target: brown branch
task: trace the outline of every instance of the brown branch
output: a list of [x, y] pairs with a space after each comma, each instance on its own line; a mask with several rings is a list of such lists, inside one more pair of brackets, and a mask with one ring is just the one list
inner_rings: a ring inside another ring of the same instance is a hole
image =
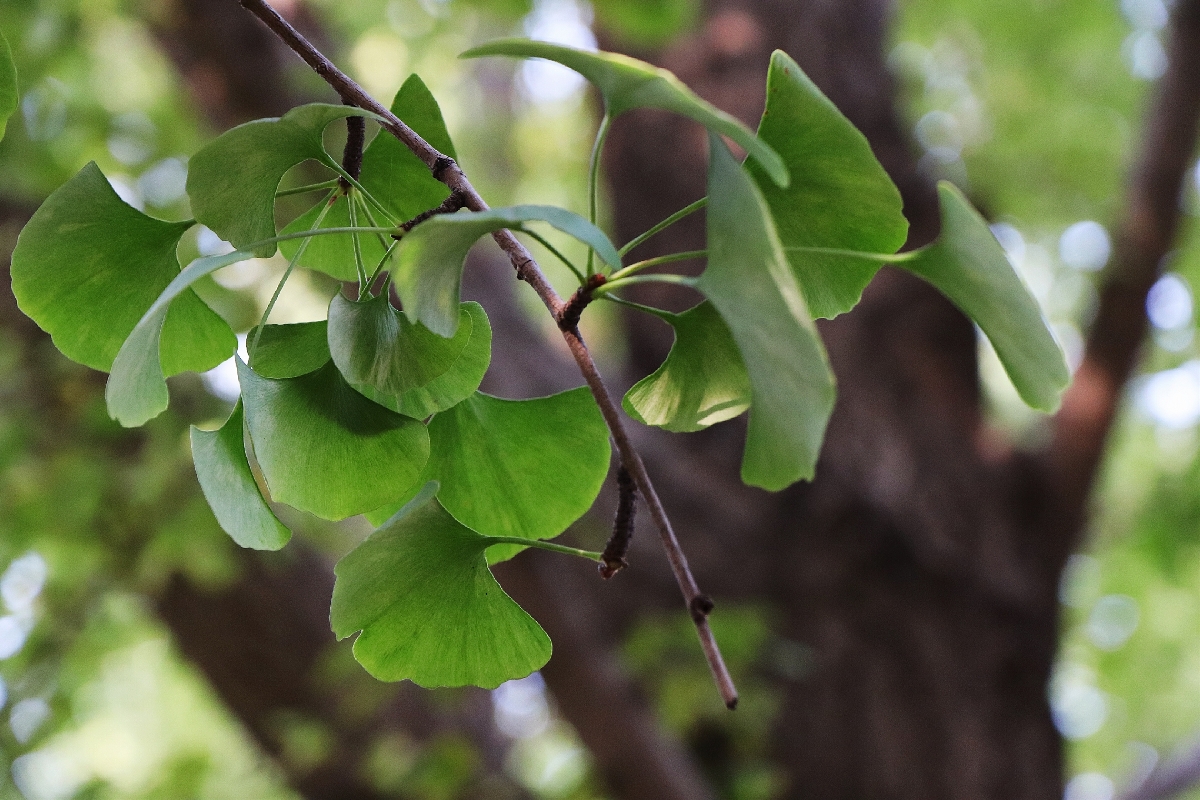
[[[562, 330], [563, 337], [602, 413], [622, 461], [633, 475], [655, 521], [672, 570], [697, 629], [703, 650], [725, 703], [731, 709], [737, 705], [738, 695], [707, 621], [712, 602], [701, 593], [669, 520], [642, 461], [634, 448], [617, 408], [577, 328], [573, 326]], [[380, 118], [382, 127], [398, 139], [429, 167], [433, 176], [464, 199], [465, 207], [472, 211], [484, 211], [489, 207], [455, 162], [438, 151], [342, 72], [263, 0], [239, 0], [240, 4], [263, 22], [337, 92], [344, 102], [372, 112]], [[494, 240], [508, 256], [519, 278], [529, 283], [557, 322], [562, 319], [565, 304], [550, 284], [529, 252], [509, 229], [493, 233]]]
[[1196, 147], [1200, 113], [1200, 0], [1183, 0], [1175, 10], [1169, 47], [1169, 66], [1158, 87], [1139, 158], [1131, 176], [1126, 209], [1117, 229], [1114, 261], [1102, 286], [1097, 316], [1088, 337], [1084, 358], [1055, 420], [1049, 462], [1058, 484], [1060, 506], [1077, 520], [1082, 516], [1122, 391], [1135, 366], [1147, 329], [1145, 303], [1148, 291], [1160, 275], [1163, 259], [1174, 243], [1181, 215], [1180, 199], [1184, 178]]
[[636, 511], [636, 484], [628, 471], [622, 463], [617, 472], [618, 502], [611, 535], [601, 556], [601, 562], [598, 573], [607, 580], [615, 576], [617, 572], [628, 566], [626, 556], [634, 531]]

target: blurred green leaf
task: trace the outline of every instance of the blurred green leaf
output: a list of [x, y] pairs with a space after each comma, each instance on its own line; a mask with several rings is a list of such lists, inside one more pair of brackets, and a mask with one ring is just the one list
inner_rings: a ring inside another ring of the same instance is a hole
[[330, 617], [333, 630], [340, 639], [361, 631], [353, 646], [355, 657], [377, 679], [393, 681], [407, 679], [426, 687], [475, 685], [491, 689], [510, 679], [524, 677], [545, 664], [551, 655], [551, 642], [537, 623], [506, 595], [489, 571], [483, 554], [490, 540], [464, 526], [445, 511], [433, 496], [437, 484], [431, 484], [357, 548], [338, 562]]
[[593, 6], [596, 26], [630, 46], [641, 48], [655, 48], [662, 47], [693, 26], [699, 14], [700, 4], [694, 0], [606, 0]]
[[[226, 254], [211, 256], [194, 261], [171, 281], [134, 327], [115, 358], [105, 392], [109, 415], [125, 427], [140, 426], [166, 409], [169, 399], [160, 352], [160, 345], [173, 301], [180, 296], [188, 296], [191, 285], [201, 278], [225, 266], [252, 257], [248, 252], [236, 251]], [[212, 352], [217, 355], [213, 365], [225, 360], [236, 350], [237, 342], [228, 326], [223, 323], [224, 331], [218, 330], [203, 341], [193, 340], [190, 344], [197, 354]]]
[[556, 62], [578, 72], [597, 87], [604, 99], [606, 112], [612, 119], [634, 108], [655, 108], [676, 113], [697, 121], [713, 132], [727, 136], [748, 152], [780, 186], [786, 186], [789, 180], [788, 171], [779, 155], [736, 119], [701, 99], [669, 71], [621, 54], [583, 51], [553, 43], [523, 39], [501, 39], [466, 51], [459, 57], [468, 58], [495, 55], [523, 58], [542, 58]]
[[774, 51], [768, 72], [766, 106], [757, 135], [781, 155], [792, 179], [786, 189], [776, 186], [757, 163], [746, 163], [764, 197], [811, 314], [816, 317], [832, 317], [851, 309], [882, 263], [845, 254], [813, 254], [786, 248], [811, 247], [891, 254], [906, 241], [908, 226], [899, 192], [874, 155], [867, 140], [783, 51]]
[[898, 265], [920, 276], [939, 289], [978, 325], [988, 337], [1021, 398], [1032, 407], [1047, 411], [1055, 410], [1070, 376], [1062, 351], [1051, 333], [1036, 301], [1015, 271], [987, 225], [957, 188], [947, 182], [939, 182], [938, 193], [941, 205], [942, 233], [936, 242]]
[[521, 205], [479, 212], [465, 212], [436, 216], [418, 225], [401, 240], [395, 252], [393, 274], [396, 288], [404, 308], [430, 330], [446, 338], [454, 336], [458, 325], [462, 267], [469, 250], [480, 237], [504, 228], [519, 228], [525, 222], [542, 221], [592, 247], [599, 258], [615, 268], [620, 267], [620, 257], [612, 244], [601, 230], [580, 216], [559, 207], [534, 205]]
[[2, 32], [0, 32], [0, 140], [4, 135], [8, 118], [16, 111], [19, 99], [16, 70], [9, 45]]
[[748, 373], [751, 386], [752, 403], [741, 475], [745, 483], [776, 491], [800, 479], [812, 477], [836, 391], [824, 349], [784, 255], [765, 201], [752, 180], [718, 136], [711, 133], [707, 217], [708, 233], [708, 266], [694, 284], [706, 295], [730, 329]]
[[245, 447], [242, 404], [239, 400], [228, 419], [217, 431], [204, 431], [192, 426], [190, 433], [191, 448], [197, 476], [205, 497], [223, 530], [241, 547], [264, 550], [278, 550], [289, 542], [291, 533], [277, 518], [263, 497], [249, 465]]
[[[291, 109], [283, 117], [251, 121], [229, 130], [196, 152], [189, 161], [187, 191], [195, 218], [238, 248], [276, 236], [274, 215], [275, 193], [285, 172], [310, 158], [335, 169], [338, 163], [325, 152], [321, 134], [331, 121], [350, 116], [375, 117], [369, 112], [343, 105], [310, 104]], [[258, 245], [254, 252], [257, 257], [268, 257], [276, 251], [276, 243]]]
[[[60, 351], [73, 360], [97, 370], [108, 371], [126, 339], [159, 295], [181, 274], [175, 248], [190, 223], [171, 223], [154, 219], [125, 204], [93, 161], [46, 199], [21, 232], [12, 257], [11, 274], [13, 290], [21, 310], [47, 331]], [[233, 334], [228, 325], [188, 288], [168, 312], [162, 338], [161, 368], [168, 376], [186, 370], [206, 370], [226, 359], [232, 351]]]
[[249, 365], [256, 374], [264, 378], [283, 379], [297, 377], [315, 371], [331, 359], [327, 338], [327, 321], [319, 321], [278, 325], [266, 325], [250, 355]]
[[347, 384], [331, 361], [313, 373], [280, 381], [259, 376], [238, 358], [238, 370], [246, 416], [255, 453], [273, 498], [326, 519], [341, 519], [379, 507], [409, 491], [429, 456], [429, 439], [424, 425], [369, 401]]
[[674, 329], [675, 341], [665, 361], [657, 370], [634, 385], [625, 396], [623, 404], [627, 412], [638, 421], [677, 432], [696, 431], [741, 414], [751, 406], [751, 385], [741, 356], [730, 330], [711, 303], [704, 302], [681, 314], [661, 313], [661, 317]]

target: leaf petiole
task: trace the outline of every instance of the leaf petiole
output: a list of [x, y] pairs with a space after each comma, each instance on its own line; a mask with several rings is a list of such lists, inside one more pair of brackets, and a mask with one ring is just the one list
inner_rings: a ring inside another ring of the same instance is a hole
[[707, 205], [708, 198], [704, 197], [692, 203], [669, 216], [629, 242], [620, 248], [618, 252], [622, 256], [666, 228]]
[[[352, 247], [358, 279], [360, 284], [359, 291], [359, 300], [368, 290], [366, 268], [363, 259], [359, 235], [356, 231], [352, 236]], [[358, 207], [355, 201], [355, 190], [351, 189], [347, 194], [347, 208], [351, 227], [358, 228]]]
[[642, 283], [664, 283], [685, 286], [695, 288], [697, 278], [674, 274], [652, 274], [650, 275], [634, 275], [621, 278], [617, 280], [610, 280], [594, 289], [593, 294], [602, 296], [630, 285]]
[[380, 213], [390, 222], [396, 222], [391, 214], [383, 204], [374, 197], [357, 179], [352, 176], [339, 164], [335, 164], [334, 167], [341, 177], [362, 193], [366, 200], [373, 204]]
[[574, 548], [534, 539], [506, 536], [502, 537], [492, 536], [485, 536], [488, 547], [501, 544], [512, 544], [538, 548], [558, 553], [580, 557], [597, 562], [601, 561], [601, 553]]
[[651, 315], [667, 321], [677, 315], [665, 310], [646, 305], [622, 298], [614, 294], [604, 294], [602, 293], [598, 295], [599, 299], [607, 300]]
[[[599, 125], [590, 158], [588, 186], [589, 208], [589, 221], [594, 225], [597, 219], [598, 193], [598, 176], [602, 150], [611, 124], [611, 116], [606, 112]], [[589, 247], [586, 270], [588, 277], [594, 273], [594, 251]]]
[[[528, 235], [540, 244], [563, 263], [576, 276], [581, 286], [587, 281], [584, 275], [571, 261], [539, 234], [526, 228], [523, 227], [516, 229]], [[589, 263], [593, 252], [589, 247]]]
[[332, 179], [327, 181], [276, 191], [275, 198], [311, 192], [311, 191], [324, 190], [336, 188], [338, 184], [336, 179]]
[[707, 257], [708, 250], [698, 250], [694, 251], [687, 251], [651, 258], [627, 266], [609, 276], [609, 283], [616, 280], [620, 280], [654, 266], [681, 261]]

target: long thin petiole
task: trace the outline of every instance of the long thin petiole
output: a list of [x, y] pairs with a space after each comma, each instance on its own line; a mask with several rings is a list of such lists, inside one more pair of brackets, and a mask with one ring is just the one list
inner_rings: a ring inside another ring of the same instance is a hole
[[355, 188], [361, 192], [368, 202], [374, 205], [384, 218], [390, 222], [396, 222], [393, 216], [383, 204], [375, 198], [371, 192], [364, 187], [361, 183], [342, 168], [341, 165], [334, 165], [337, 172], [348, 182]]
[[603, 296], [627, 286], [642, 283], [662, 283], [694, 287], [696, 282], [694, 277], [672, 274], [651, 274], [630, 276], [608, 281], [595, 289], [594, 294], [598, 296]]
[[305, 193], [313, 191], [336, 188], [338, 184], [336, 179], [332, 179], [327, 181], [276, 191], [275, 197], [282, 197]]
[[488, 546], [503, 544], [512, 544], [533, 547], [563, 554], [576, 556], [598, 562], [601, 558], [601, 553], [579, 549], [533, 539], [526, 539], [518, 537], [505, 537], [487, 536]]
[[[361, 300], [363, 295], [367, 290], [367, 273], [363, 259], [359, 235], [356, 231], [352, 236], [352, 246], [356, 269], [360, 285], [359, 290], [359, 299]], [[353, 190], [347, 196], [347, 204], [349, 219], [352, 228], [358, 228], [358, 218], [357, 207], [354, 201]]]
[[926, 248], [920, 248], [915, 250], [892, 254], [880, 253], [873, 253], [842, 249], [800, 246], [782, 248], [785, 252], [808, 253], [816, 255], [827, 255], [848, 257], [887, 263], [902, 263], [913, 259]]
[[[363, 201], [360, 204], [360, 208], [366, 215], [372, 227], [379, 227], [379, 224], [371, 210], [370, 204]], [[386, 240], [383, 234], [375, 234], [379, 241], [381, 246], [387, 249], [394, 245], [396, 240]]]
[[657, 317], [661, 319], [665, 320], [676, 315], [671, 312], [625, 299], [610, 293], [602, 293], [597, 295], [598, 299], [610, 301]]
[[679, 210], [655, 225], [620, 248], [618, 252], [622, 256], [666, 228], [707, 205], [707, 197], [704, 197]]
[[571, 270], [578, 280], [581, 286], [585, 283], [586, 279], [583, 273], [567, 258], [543, 237], [535, 232], [521, 227], [521, 232], [527, 234], [545, 248]]
[[[611, 118], [606, 112], [599, 125], [590, 158], [588, 190], [589, 200], [589, 220], [594, 226], [596, 222], [598, 209], [598, 185], [599, 169], [602, 151], [611, 123]], [[589, 248], [587, 262], [587, 275], [591, 276], [594, 272], [594, 251]]]
[[[296, 252], [291, 259], [260, 319], [248, 351], [249, 360], [252, 361], [267, 321], [287, 281], [306, 249], [311, 238], [305, 238], [298, 247]], [[330, 201], [336, 193], [331, 191], [324, 199], [322, 208], [310, 229], [310, 233], [318, 228], [332, 206]]]
[[610, 276], [609, 281], [620, 280], [652, 267], [675, 262], [707, 257], [708, 250], [697, 250], [695, 251], [686, 251], [647, 259], [627, 266]]

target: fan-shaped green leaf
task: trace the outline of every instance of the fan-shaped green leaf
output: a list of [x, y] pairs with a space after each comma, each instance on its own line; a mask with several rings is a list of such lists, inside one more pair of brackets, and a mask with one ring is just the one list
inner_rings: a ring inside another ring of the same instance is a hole
[[435, 216], [417, 226], [401, 240], [395, 252], [393, 273], [396, 288], [405, 309], [430, 330], [446, 338], [454, 336], [459, 320], [460, 285], [463, 263], [470, 248], [480, 237], [503, 228], [518, 228], [525, 222], [542, 221], [592, 247], [599, 258], [615, 268], [620, 267], [620, 255], [602, 231], [584, 218], [556, 206], [521, 205], [479, 212], [461, 212], [456, 214]]
[[278, 519], [263, 497], [249, 465], [245, 448], [242, 405], [239, 400], [228, 419], [219, 430], [205, 431], [191, 427], [191, 449], [198, 479], [203, 492], [221, 527], [242, 547], [263, 550], [278, 550], [289, 542], [291, 533]]
[[328, 343], [334, 361], [350, 385], [397, 399], [409, 390], [428, 383], [449, 370], [460, 356], [471, 336], [474, 317], [461, 306], [457, 333], [449, 339], [437, 335], [392, 306], [387, 292], [361, 301], [349, 300], [339, 293], [332, 299], [329, 309]]
[[640, 422], [678, 432], [696, 431], [739, 415], [751, 406], [750, 381], [735, 341], [727, 326], [711, 303], [705, 302], [681, 314], [661, 313], [662, 318], [674, 328], [675, 341], [664, 363], [653, 373], [635, 384], [625, 396], [623, 404], [628, 413]]
[[[166, 409], [169, 397], [164, 375], [160, 346], [169, 312], [175, 299], [189, 294], [191, 285], [201, 278], [227, 265], [253, 257], [251, 253], [236, 251], [230, 253], [197, 259], [175, 276], [134, 327], [115, 358], [105, 392], [108, 411], [111, 417], [127, 428], [140, 426]], [[236, 348], [236, 340], [230, 331], [227, 347], [215, 363], [225, 360]]]
[[492, 332], [489, 321], [483, 308], [474, 301], [462, 304], [472, 317], [471, 337], [452, 367], [445, 373], [424, 385], [410, 390], [401, 397], [398, 406], [388, 405], [399, 412], [411, 417], [422, 419], [451, 408], [474, 394], [479, 387], [490, 363], [491, 354]]
[[[93, 161], [48, 197], [21, 232], [11, 260], [12, 289], [21, 309], [51, 335], [57, 348], [71, 359], [97, 370], [109, 371], [123, 343], [156, 299], [180, 273], [175, 247], [189, 223], [167, 223], [150, 217], [122, 202]], [[171, 308], [163, 334], [162, 369], [167, 374], [211, 368], [229, 356], [235, 345], [231, 328], [188, 289]]]
[[[611, 455], [607, 428], [588, 390], [583, 387], [547, 397], [528, 400], [506, 400], [478, 393], [430, 420], [431, 457], [422, 478], [440, 482], [439, 500], [461, 523], [488, 535], [540, 539], [556, 537], [590, 508], [607, 474]], [[520, 546], [502, 545], [487, 553], [493, 563], [519, 553]], [[394, 502], [367, 515], [373, 522], [387, 517], [402, 501]]]
[[713, 132], [727, 136], [750, 154], [780, 186], [786, 186], [789, 180], [788, 171], [779, 155], [736, 119], [701, 99], [669, 71], [620, 54], [583, 51], [553, 43], [520, 39], [503, 39], [479, 46], [460, 55], [465, 58], [495, 55], [523, 58], [542, 58], [559, 63], [581, 74], [598, 88], [604, 100], [607, 113], [614, 118], [629, 110], [637, 108], [655, 108], [677, 113], [700, 123]]
[[[341, 281], [357, 281], [358, 277], [354, 250], [353, 233], [313, 236], [309, 241], [296, 264], [304, 268], [323, 272]], [[339, 193], [329, 201], [323, 200], [286, 226], [281, 233], [296, 233], [313, 230], [351, 227], [348, 196]], [[369, 274], [378, 265], [388, 249], [376, 233], [358, 234], [360, 254]], [[280, 242], [280, 250], [288, 260], [293, 258], [304, 240], [294, 239]], [[332, 204], [319, 225], [315, 225], [327, 201]], [[359, 227], [366, 227], [371, 224], [360, 215], [357, 221]]]
[[834, 399], [834, 384], [823, 347], [795, 279], [787, 263], [764, 199], [753, 182], [717, 135], [710, 135], [710, 157], [707, 216], [708, 236], [708, 265], [695, 284], [708, 297], [731, 331], [749, 375], [752, 398], [742, 476], [744, 482], [774, 491], [812, 475]]
[[[905, 243], [908, 226], [899, 192], [875, 157], [866, 139], [783, 51], [776, 51], [772, 56], [767, 81], [767, 101], [757, 135], [780, 154], [792, 178], [786, 189], [776, 186], [757, 163], [746, 164], [769, 206], [781, 243], [785, 248], [810, 247], [892, 254]], [[813, 316], [832, 317], [851, 309], [882, 263], [846, 255], [815, 254], [792, 250], [786, 252]]]
[[0, 34], [0, 140], [4, 136], [7, 120], [15, 112], [18, 102], [18, 91], [16, 70], [9, 45], [1, 32]]
[[[229, 130], [199, 150], [190, 160], [186, 187], [196, 219], [238, 248], [275, 236], [274, 205], [276, 190], [284, 174], [295, 165], [310, 159], [319, 161], [334, 169], [337, 163], [324, 151], [321, 134], [331, 121], [350, 116], [375, 117], [371, 113], [345, 105], [310, 104], [292, 109], [282, 117], [252, 121]], [[254, 255], [265, 257], [275, 253], [276, 243], [258, 245]]]
[[941, 181], [937, 187], [941, 206], [942, 230], [938, 241], [898, 265], [922, 277], [940, 290], [977, 324], [988, 337], [1022, 399], [1032, 407], [1047, 411], [1056, 409], [1070, 376], [1062, 351], [1050, 331], [1036, 301], [1014, 270], [987, 225], [956, 187]]
[[348, 385], [332, 362], [307, 375], [285, 380], [262, 378], [238, 358], [238, 371], [247, 421], [256, 455], [273, 498], [327, 519], [340, 519], [379, 507], [409, 492], [429, 455], [429, 439], [424, 425], [371, 402]]
[[[264, 378], [283, 379], [297, 377], [315, 371], [331, 359], [327, 339], [327, 321], [321, 321], [265, 326], [255, 348], [250, 353], [249, 365], [256, 374]], [[251, 340], [256, 335], [252, 331]]]
[[[422, 212], [439, 206], [449, 195], [448, 188], [432, 176], [428, 167], [405, 146], [391, 135], [382, 133], [373, 140], [364, 153], [361, 182], [400, 221], [411, 219]], [[438, 103], [421, 79], [414, 73], [405, 82], [393, 100], [391, 111], [440, 152], [452, 158], [458, 157], [445, 125]]]
[[423, 687], [475, 685], [491, 689], [510, 679], [524, 677], [545, 664], [551, 655], [551, 642], [539, 625], [505, 594], [488, 569], [484, 556], [490, 540], [459, 523], [434, 500], [435, 483], [380, 527], [366, 541], [338, 562], [330, 616], [332, 629], [340, 640], [361, 630], [353, 648], [356, 659], [377, 679], [392, 681], [408, 679]]

